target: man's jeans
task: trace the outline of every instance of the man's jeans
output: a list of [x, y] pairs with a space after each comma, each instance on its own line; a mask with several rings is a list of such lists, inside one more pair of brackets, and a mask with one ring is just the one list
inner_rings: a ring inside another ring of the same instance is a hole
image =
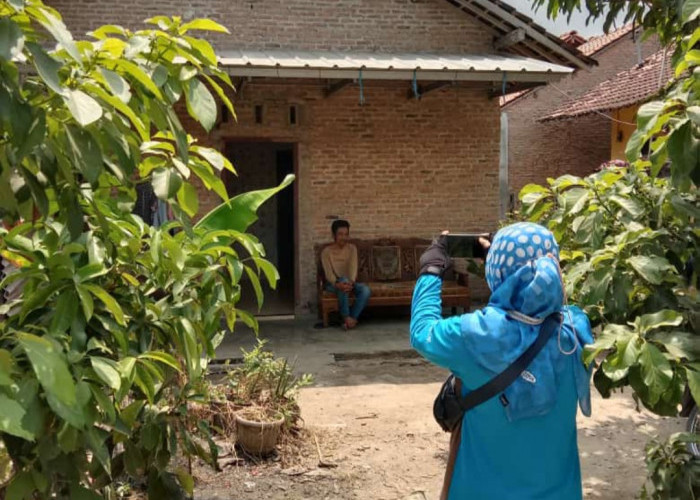
[[[359, 316], [366, 306], [371, 294], [369, 287], [365, 284], [356, 282], [353, 286], [353, 290], [355, 297], [355, 301], [351, 309], [349, 305], [349, 298], [348, 294], [338, 289], [332, 284], [327, 282], [325, 287], [327, 291], [333, 292], [337, 295], [339, 303], [340, 313], [343, 318], [350, 317], [357, 320]], [[340, 278], [339, 282], [348, 282], [347, 278]]]

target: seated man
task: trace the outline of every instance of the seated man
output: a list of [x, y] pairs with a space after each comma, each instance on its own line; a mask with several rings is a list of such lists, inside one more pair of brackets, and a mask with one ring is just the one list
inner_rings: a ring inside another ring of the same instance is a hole
[[[338, 296], [340, 312], [343, 319], [343, 326], [346, 330], [354, 328], [357, 324], [359, 316], [365, 307], [370, 297], [370, 290], [367, 285], [356, 282], [358, 266], [357, 248], [352, 244], [348, 243], [350, 224], [344, 220], [335, 220], [331, 227], [334, 239], [334, 243], [323, 249], [321, 256], [322, 264], [326, 281], [326, 290], [333, 292]], [[349, 305], [349, 293], [354, 291], [355, 301], [351, 309]]]

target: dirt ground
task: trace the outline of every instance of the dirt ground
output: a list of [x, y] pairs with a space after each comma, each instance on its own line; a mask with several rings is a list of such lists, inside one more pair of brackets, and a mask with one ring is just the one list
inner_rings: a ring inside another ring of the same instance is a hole
[[[438, 498], [447, 454], [448, 437], [432, 419], [432, 401], [446, 373], [418, 359], [375, 358], [364, 360], [349, 360], [332, 363], [317, 375], [317, 385], [302, 391], [300, 401], [305, 427], [303, 444], [293, 454], [258, 464], [231, 465], [218, 474], [199, 467], [196, 472], [196, 499], [215, 499], [355, 499], [418, 500]], [[619, 394], [605, 401], [594, 393], [593, 416], [579, 420], [579, 441], [585, 499], [623, 500], [636, 498], [645, 476], [643, 457], [645, 444], [649, 436], [665, 435], [682, 429], [681, 420], [659, 418], [646, 412], [638, 413], [629, 394]], [[320, 461], [332, 467], [318, 467]]]

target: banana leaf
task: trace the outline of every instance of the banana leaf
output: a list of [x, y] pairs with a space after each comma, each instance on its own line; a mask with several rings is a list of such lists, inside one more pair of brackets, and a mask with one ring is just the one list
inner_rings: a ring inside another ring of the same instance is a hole
[[233, 230], [241, 232], [245, 232], [247, 228], [257, 220], [257, 211], [261, 205], [273, 196], [294, 182], [295, 176], [291, 174], [286, 176], [280, 185], [276, 187], [243, 193], [225, 202], [213, 209], [197, 222], [194, 228], [201, 228], [209, 230]]

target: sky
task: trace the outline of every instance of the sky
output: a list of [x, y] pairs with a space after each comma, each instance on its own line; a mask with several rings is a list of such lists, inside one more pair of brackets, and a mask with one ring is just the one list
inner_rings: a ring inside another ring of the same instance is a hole
[[586, 26], [586, 22], [587, 13], [576, 13], [572, 15], [571, 22], [567, 23], [566, 16], [560, 14], [554, 22], [547, 18], [546, 5], [542, 6], [536, 13], [532, 7], [532, 0], [505, 0], [508, 4], [512, 6], [522, 13], [532, 18], [540, 25], [545, 28], [553, 34], [557, 36], [565, 32], [575, 30], [585, 37], [602, 34], [603, 32], [603, 19], [600, 19]]

